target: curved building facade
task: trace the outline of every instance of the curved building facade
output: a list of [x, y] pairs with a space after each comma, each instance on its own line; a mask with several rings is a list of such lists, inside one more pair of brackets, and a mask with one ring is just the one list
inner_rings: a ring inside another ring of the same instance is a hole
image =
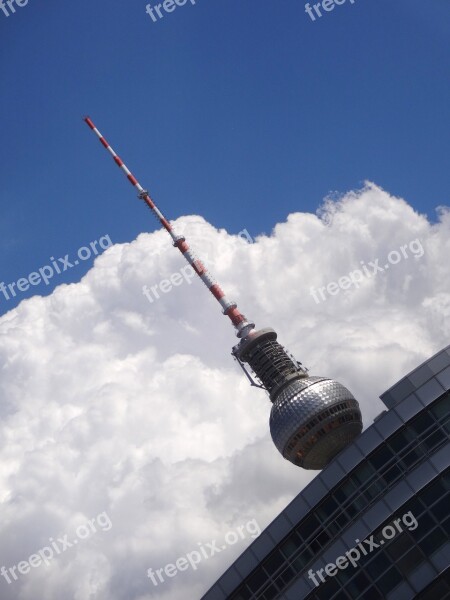
[[387, 408], [355, 441], [338, 455], [286, 508], [252, 544], [204, 596], [202, 600], [406, 600], [414, 598], [425, 600], [450, 600], [450, 345], [407, 375], [380, 397]]

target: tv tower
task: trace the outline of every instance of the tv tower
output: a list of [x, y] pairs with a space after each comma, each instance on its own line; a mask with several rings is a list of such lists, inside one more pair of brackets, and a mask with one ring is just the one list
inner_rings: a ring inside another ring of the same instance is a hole
[[349, 390], [339, 383], [327, 377], [310, 376], [307, 371], [277, 340], [277, 333], [271, 328], [255, 330], [255, 324], [239, 311], [235, 302], [229, 300], [203, 264], [191, 250], [184, 236], [178, 236], [170, 223], [159, 209], [147, 191], [140, 184], [99, 131], [88, 116], [83, 119], [97, 137], [138, 193], [138, 197], [147, 205], [172, 238], [173, 244], [178, 249], [222, 307], [223, 313], [231, 320], [240, 342], [232, 348], [232, 353], [252, 385], [266, 390], [272, 403], [270, 419], [270, 430], [273, 442], [284, 458], [303, 468], [316, 470], [324, 468], [333, 457], [356, 438], [362, 432], [362, 418], [358, 403]]

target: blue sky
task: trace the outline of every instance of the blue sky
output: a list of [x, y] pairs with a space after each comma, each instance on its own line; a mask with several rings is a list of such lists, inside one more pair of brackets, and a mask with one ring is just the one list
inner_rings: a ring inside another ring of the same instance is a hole
[[[0, 12], [0, 106], [1, 158], [0, 281], [12, 282], [49, 263], [49, 256], [62, 257], [108, 234], [114, 243], [130, 241], [143, 231], [153, 231], [157, 224], [135, 197], [134, 192], [81, 119], [88, 113], [169, 218], [199, 213], [216, 226], [235, 233], [246, 228], [252, 236], [269, 231], [293, 211], [316, 211], [325, 194], [359, 188], [368, 178], [434, 219], [436, 205], [450, 205], [448, 181], [450, 5], [442, 0], [357, 0], [353, 6], [348, 2], [313, 22], [304, 13], [304, 2], [297, 0], [196, 0], [155, 23], [145, 13], [146, 0], [108, 0], [65, 2], [31, 0], [9, 17]], [[88, 262], [18, 297], [25, 298], [33, 293], [48, 294], [55, 284], [78, 280], [93, 262]], [[0, 296], [1, 314], [16, 305]]]

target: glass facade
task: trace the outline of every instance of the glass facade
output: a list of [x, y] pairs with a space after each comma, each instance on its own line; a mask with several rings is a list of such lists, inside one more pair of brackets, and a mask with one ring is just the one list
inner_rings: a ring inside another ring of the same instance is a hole
[[[450, 555], [450, 362], [450, 346], [419, 367], [381, 396], [388, 409], [354, 443], [335, 458], [283, 512], [205, 595], [203, 600], [302, 600], [394, 598], [398, 600], [420, 597], [447, 598], [449, 577]], [[377, 549], [361, 557], [356, 566], [332, 570], [330, 564], [355, 546], [355, 542], [369, 538], [379, 541], [380, 531], [391, 530], [390, 524], [410, 510], [418, 522], [417, 529], [400, 532]], [[307, 575], [320, 571], [323, 581]], [[331, 574], [326, 575], [324, 569], [328, 563]]]

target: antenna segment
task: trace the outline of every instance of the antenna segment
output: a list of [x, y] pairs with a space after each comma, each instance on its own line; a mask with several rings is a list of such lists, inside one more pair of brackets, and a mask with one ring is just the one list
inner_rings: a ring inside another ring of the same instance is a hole
[[229, 317], [236, 330], [236, 335], [240, 338], [246, 337], [251, 330], [255, 327], [255, 324], [247, 320], [245, 316], [239, 311], [235, 302], [229, 300], [221, 288], [208, 271], [205, 266], [192, 252], [184, 236], [178, 236], [174, 230], [170, 222], [159, 209], [147, 191], [141, 185], [106, 140], [89, 117], [85, 117], [84, 121], [97, 136], [104, 147], [111, 155], [117, 166], [122, 170], [133, 187], [137, 190], [139, 199], [143, 200], [172, 238], [174, 246], [178, 248], [186, 260], [190, 265], [222, 307], [223, 313]]

